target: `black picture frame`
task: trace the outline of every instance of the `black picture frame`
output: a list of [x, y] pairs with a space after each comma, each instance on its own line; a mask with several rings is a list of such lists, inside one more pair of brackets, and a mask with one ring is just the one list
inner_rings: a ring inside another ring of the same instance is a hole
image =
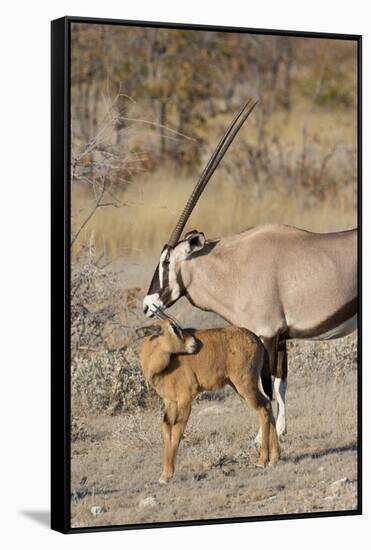
[[[283, 30], [262, 29], [153, 22], [67, 16], [51, 21], [51, 529], [64, 533], [140, 529], [212, 524], [222, 524], [293, 519], [358, 515], [362, 514], [362, 82], [362, 35], [323, 33]], [[214, 31], [225, 32], [311, 37], [352, 40], [357, 42], [357, 56], [358, 145], [357, 149], [358, 195], [357, 215], [359, 232], [358, 243], [358, 285], [360, 290], [358, 300], [358, 440], [357, 457], [358, 479], [358, 509], [327, 512], [314, 512], [268, 516], [183, 521], [76, 528], [71, 527], [70, 471], [71, 465], [70, 448], [70, 267], [70, 141], [70, 31], [71, 23], [81, 23]]]

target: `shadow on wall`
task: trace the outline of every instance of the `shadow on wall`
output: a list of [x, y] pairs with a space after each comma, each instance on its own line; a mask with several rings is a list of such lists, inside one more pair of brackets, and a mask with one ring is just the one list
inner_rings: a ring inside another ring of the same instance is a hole
[[43, 526], [44, 527], [50, 528], [50, 511], [42, 510], [22, 510], [18, 512], [25, 517], [26, 517]]

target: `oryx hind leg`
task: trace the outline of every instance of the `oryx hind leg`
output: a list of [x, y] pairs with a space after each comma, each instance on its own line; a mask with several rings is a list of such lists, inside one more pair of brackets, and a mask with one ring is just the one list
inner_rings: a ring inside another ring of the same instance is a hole
[[279, 437], [283, 436], [286, 432], [286, 412], [285, 401], [287, 386], [287, 355], [286, 342], [281, 342], [277, 354], [277, 366], [276, 371], [272, 373], [274, 375], [273, 388], [273, 394], [274, 398], [277, 402], [277, 416], [276, 425], [277, 433]]
[[[261, 337], [269, 356], [269, 366], [272, 377], [273, 393], [273, 399], [277, 399], [278, 409], [278, 415], [276, 425], [277, 434], [280, 438], [285, 432], [286, 428], [285, 405], [285, 395], [287, 384], [287, 359], [286, 344], [284, 341], [279, 347], [279, 337], [277, 336], [271, 338], [267, 338]], [[260, 428], [254, 441], [257, 447], [261, 447], [262, 437]]]

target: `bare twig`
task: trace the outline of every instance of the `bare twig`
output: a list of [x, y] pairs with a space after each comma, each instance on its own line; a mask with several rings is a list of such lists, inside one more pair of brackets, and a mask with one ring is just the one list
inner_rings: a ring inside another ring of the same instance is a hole
[[149, 121], [141, 119], [125, 117], [120, 117], [120, 119], [127, 121], [137, 122], [160, 128], [162, 128], [172, 133], [180, 136], [188, 140], [196, 142], [198, 140], [195, 138], [193, 138], [185, 134], [175, 130], [165, 125], [161, 124], [157, 122]]

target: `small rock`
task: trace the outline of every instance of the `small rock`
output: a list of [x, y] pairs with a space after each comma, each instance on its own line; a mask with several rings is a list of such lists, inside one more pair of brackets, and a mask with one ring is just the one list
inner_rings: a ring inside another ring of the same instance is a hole
[[222, 466], [221, 469], [223, 474], [228, 477], [231, 476], [235, 476], [235, 470], [233, 468], [226, 466]]
[[273, 495], [266, 500], [271, 501], [277, 499], [277, 495]]
[[198, 413], [199, 416], [207, 415], [224, 414], [225, 412], [225, 408], [223, 407], [209, 406], [200, 410]]
[[345, 478], [342, 478], [332, 483], [331, 482], [331, 486], [340, 486], [348, 482], [349, 481], [347, 477], [343, 477]]
[[84, 498], [86, 497], [89, 492], [85, 489], [79, 490], [73, 489], [71, 492], [71, 499], [75, 502]]
[[151, 496], [141, 500], [139, 503], [139, 508], [153, 508], [157, 506], [158, 504], [155, 498], [156, 497]]
[[206, 473], [196, 473], [195, 475], [194, 473], [193, 480], [195, 481], [199, 481], [204, 479], [208, 476], [207, 475]]
[[336, 493], [339, 492], [342, 486], [349, 482], [348, 478], [344, 477], [330, 484], [330, 489], [332, 493]]
[[324, 469], [323, 465], [322, 467], [321, 465], [319, 468], [318, 466], [318, 471], [322, 472]]
[[92, 506], [90, 510], [93, 516], [95, 516], [95, 517], [102, 513], [106, 511], [107, 510], [103, 507], [99, 506]]

